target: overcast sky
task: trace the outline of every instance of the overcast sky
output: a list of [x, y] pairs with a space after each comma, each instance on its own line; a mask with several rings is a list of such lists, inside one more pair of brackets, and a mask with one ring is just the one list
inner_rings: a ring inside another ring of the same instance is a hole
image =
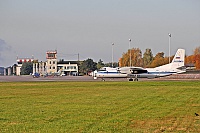
[[45, 53], [49, 50], [58, 50], [58, 59], [73, 60], [77, 60], [77, 54], [80, 53], [80, 60], [84, 60], [90, 58], [97, 62], [100, 59], [106, 62], [111, 62], [112, 58], [112, 43], [114, 43], [114, 61], [118, 61], [122, 54], [128, 50], [129, 46], [129, 39], [131, 39], [131, 48], [140, 48], [144, 54], [145, 48], [151, 48], [154, 55], [159, 52], [164, 52], [166, 57], [168, 54], [169, 38], [168, 33], [172, 33], [171, 42], [171, 55], [174, 55], [178, 48], [182, 48], [186, 49], [186, 54], [190, 55], [196, 47], [200, 46], [200, 0], [0, 0], [0, 66], [9, 66], [15, 64], [17, 56], [21, 58], [34, 56], [35, 59], [39, 59], [39, 61], [45, 61]]

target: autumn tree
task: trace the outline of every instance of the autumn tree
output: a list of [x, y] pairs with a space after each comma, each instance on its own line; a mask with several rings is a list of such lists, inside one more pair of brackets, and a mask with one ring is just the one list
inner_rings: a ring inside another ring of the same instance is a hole
[[130, 66], [129, 60], [130, 58], [129, 53], [128, 55], [129, 52], [125, 53], [123, 53], [123, 54], [119, 61], [119, 66], [122, 67], [126, 66]]
[[194, 61], [196, 69], [200, 69], [200, 46], [196, 48], [195, 47], [194, 54]]
[[[120, 67], [127, 66], [142, 66], [143, 64], [142, 57], [142, 53], [140, 49], [138, 48], [131, 48], [133, 49], [129, 49], [125, 54], [124, 52], [121, 59], [120, 57], [119, 65], [120, 63]], [[130, 53], [131, 55], [131, 65], [130, 62]]]
[[133, 53], [131, 56], [131, 66], [142, 66], [143, 64], [142, 55], [142, 51], [138, 48], [134, 48], [136, 49], [132, 49], [131, 53]]
[[196, 55], [200, 54], [200, 46], [198, 47], [196, 47], [194, 51], [194, 55]]
[[195, 65], [196, 69], [200, 70], [198, 69], [200, 69], [200, 54], [196, 55], [195, 56]]
[[153, 55], [151, 49], [147, 48], [149, 49], [146, 49], [145, 53], [143, 55], [143, 67], [149, 67], [151, 63], [153, 60]]
[[164, 52], [161, 52], [157, 53], [152, 62], [150, 66], [151, 67], [157, 67], [168, 63], [168, 57], [164, 57]]
[[195, 60], [194, 59], [194, 55], [189, 55], [191, 56], [186, 56], [185, 61], [186, 66], [187, 65], [192, 64], [194, 64]]

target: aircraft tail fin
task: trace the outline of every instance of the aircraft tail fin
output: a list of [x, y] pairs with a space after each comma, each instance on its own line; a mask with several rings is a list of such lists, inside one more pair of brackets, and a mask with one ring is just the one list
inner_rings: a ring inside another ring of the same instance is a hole
[[184, 66], [185, 56], [185, 50], [183, 49], [178, 49], [171, 63], [173, 68], [177, 68], [182, 67]]

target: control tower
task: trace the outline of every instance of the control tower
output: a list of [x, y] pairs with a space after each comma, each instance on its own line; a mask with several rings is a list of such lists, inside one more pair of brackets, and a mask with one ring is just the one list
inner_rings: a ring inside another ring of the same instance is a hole
[[57, 51], [56, 50], [54, 51], [47, 51], [46, 54], [47, 64], [46, 62], [47, 66], [46, 64], [47, 69], [47, 72], [48, 74], [52, 74], [57, 72]]

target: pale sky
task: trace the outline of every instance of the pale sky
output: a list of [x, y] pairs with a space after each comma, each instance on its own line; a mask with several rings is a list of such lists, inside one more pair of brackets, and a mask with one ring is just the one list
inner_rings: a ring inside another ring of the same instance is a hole
[[196, 47], [200, 46], [200, 0], [0, 0], [0, 65], [5, 67], [13, 65], [16, 61], [17, 56], [21, 58], [34, 56], [35, 59], [39, 59], [39, 61], [45, 61], [45, 55], [48, 50], [58, 50], [58, 59], [73, 60], [77, 60], [77, 54], [80, 53], [80, 60], [85, 60], [90, 58], [97, 62], [100, 58], [105, 63], [112, 61], [112, 43], [114, 43], [114, 61], [118, 61], [122, 54], [128, 50], [129, 46], [129, 39], [131, 39], [131, 48], [140, 48], [144, 54], [146, 48], [151, 48], [154, 55], [159, 52], [164, 52], [166, 57], [168, 56], [169, 38], [168, 33], [172, 33], [171, 42], [171, 55], [174, 55], [178, 48], [182, 48], [186, 49], [186, 54], [190, 55]]

